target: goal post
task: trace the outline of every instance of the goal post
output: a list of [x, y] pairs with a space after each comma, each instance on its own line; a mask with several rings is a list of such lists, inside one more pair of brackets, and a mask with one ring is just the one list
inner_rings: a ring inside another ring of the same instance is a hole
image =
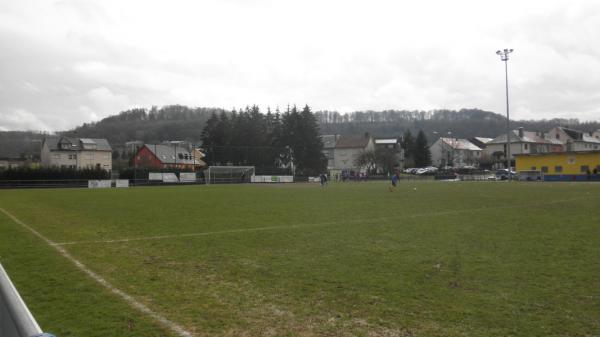
[[255, 174], [255, 166], [209, 166], [205, 174], [206, 184], [213, 184], [236, 183], [247, 183], [252, 181], [252, 178]]

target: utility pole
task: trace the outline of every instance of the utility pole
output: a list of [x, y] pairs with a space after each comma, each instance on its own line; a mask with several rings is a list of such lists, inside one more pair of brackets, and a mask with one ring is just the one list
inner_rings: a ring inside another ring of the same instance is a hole
[[510, 180], [512, 179], [511, 160], [511, 150], [510, 127], [509, 108], [509, 104], [508, 81], [508, 72], [507, 67], [509, 56], [509, 54], [513, 52], [513, 49], [502, 49], [504, 50], [499, 50], [495, 53], [500, 56], [502, 61], [505, 63], [505, 81], [506, 103], [507, 127], [507, 134], [506, 155], [507, 159], [508, 179]]

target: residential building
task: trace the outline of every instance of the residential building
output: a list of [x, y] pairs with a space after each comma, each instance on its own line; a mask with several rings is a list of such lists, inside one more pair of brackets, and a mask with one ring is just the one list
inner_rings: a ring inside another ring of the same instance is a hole
[[138, 150], [145, 144], [141, 141], [129, 141], [125, 143], [125, 149], [124, 149], [127, 154], [134, 154], [138, 152]]
[[112, 171], [112, 149], [106, 139], [77, 138], [61, 137], [46, 137], [42, 143], [41, 158], [41, 165], [47, 167], [53, 167], [79, 169], [92, 168], [102, 169], [108, 171]]
[[[522, 127], [516, 130], [512, 130], [510, 139], [511, 161], [513, 161], [515, 155], [522, 154], [531, 154], [555, 152], [563, 152], [563, 145], [559, 140], [553, 139], [547, 139], [543, 132], [529, 131], [525, 131]], [[503, 134], [487, 143], [484, 151], [484, 155], [493, 158], [495, 168], [506, 166], [506, 146], [507, 142], [506, 138], [506, 134]]]
[[563, 127], [554, 127], [547, 134], [546, 138], [550, 140], [556, 140], [563, 144], [563, 151], [589, 151], [600, 150], [600, 130], [595, 133], [593, 132], [588, 133]]
[[478, 167], [483, 150], [466, 139], [450, 138], [441, 137], [430, 146], [431, 157], [433, 166], [443, 167], [445, 166], [462, 167], [469, 166]]
[[401, 145], [401, 140], [398, 136], [394, 138], [374, 138], [374, 144], [375, 150], [382, 148], [389, 149], [394, 151], [396, 155], [397, 168], [402, 169], [404, 168], [404, 150]]
[[516, 172], [539, 171], [545, 180], [592, 180], [600, 180], [599, 171], [600, 173], [600, 151], [566, 151], [568, 152], [552, 153], [522, 154], [516, 154]]
[[469, 143], [470, 142], [481, 149], [486, 149], [484, 148], [488, 145], [486, 144], [494, 139], [493, 138], [479, 137], [473, 137], [468, 139]]
[[371, 136], [366, 132], [363, 136], [349, 135], [344, 135], [339, 137], [336, 142], [334, 152], [334, 167], [339, 170], [351, 171], [360, 171], [365, 169], [356, 164], [356, 160], [361, 153], [365, 151], [374, 151], [374, 142]]
[[323, 143], [323, 148], [322, 152], [325, 156], [327, 159], [327, 166], [328, 170], [334, 169], [335, 167], [334, 153], [335, 149], [336, 141], [339, 139], [340, 135], [324, 135], [320, 136]]
[[180, 146], [176, 143], [167, 143], [165, 144], [144, 144], [144, 146], [140, 148], [134, 157], [134, 167], [141, 167], [161, 169], [187, 169], [196, 170], [206, 165], [200, 158], [195, 158], [202, 153], [198, 150], [191, 151], [185, 146]]

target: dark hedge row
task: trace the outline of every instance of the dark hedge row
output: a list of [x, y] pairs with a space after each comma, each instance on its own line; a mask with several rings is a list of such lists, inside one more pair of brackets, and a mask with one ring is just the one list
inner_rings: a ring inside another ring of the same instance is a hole
[[93, 169], [81, 169], [81, 170], [66, 168], [32, 168], [25, 167], [21, 168], [11, 168], [4, 170], [0, 170], [0, 180], [66, 180], [73, 179], [78, 180], [111, 179], [111, 173], [102, 169], [95, 168]]

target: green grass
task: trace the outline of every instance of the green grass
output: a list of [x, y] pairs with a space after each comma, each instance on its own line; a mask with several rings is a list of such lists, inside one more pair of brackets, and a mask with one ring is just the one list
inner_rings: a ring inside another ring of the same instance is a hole
[[[0, 206], [56, 243], [70, 243], [62, 247], [96, 273], [147, 306], [199, 336], [549, 336], [600, 335], [600, 184], [475, 182], [471, 183], [428, 182], [401, 183], [397, 191], [389, 193], [385, 182], [333, 184], [326, 188], [306, 184], [284, 185], [200, 186], [90, 190], [86, 189], [0, 190]], [[0, 212], [0, 260], [44, 330], [63, 336], [176, 336], [96, 283], [44, 242]], [[101, 242], [107, 240], [198, 233], [208, 234], [122, 242]]]

